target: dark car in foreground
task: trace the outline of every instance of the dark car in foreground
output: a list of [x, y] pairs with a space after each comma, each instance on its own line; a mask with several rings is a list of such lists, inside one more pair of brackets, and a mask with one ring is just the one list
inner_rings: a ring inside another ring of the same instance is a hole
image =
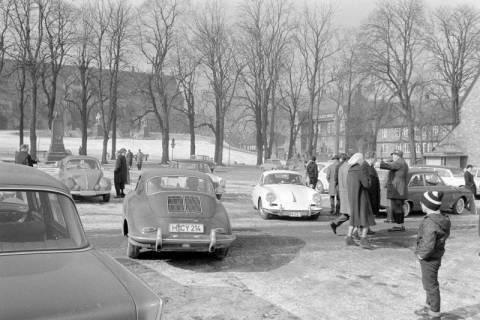
[[85, 236], [74, 201], [65, 185], [51, 176], [37, 169], [26, 166], [0, 163], [0, 318], [9, 320], [46, 319], [76, 319], [117, 320], [121, 319], [156, 320], [161, 318], [163, 305], [162, 300], [141, 281], [123, 266], [110, 257], [93, 249], [89, 244]]
[[[408, 199], [404, 201], [403, 210], [406, 217], [412, 212], [421, 212], [420, 200], [423, 194], [428, 191], [442, 191], [444, 194], [441, 207], [442, 211], [452, 212], [456, 214], [462, 214], [466, 208], [475, 213], [475, 204], [473, 195], [470, 190], [463, 187], [448, 186], [433, 168], [418, 168], [414, 167], [409, 169], [408, 178]], [[389, 171], [380, 169], [377, 171], [379, 175], [381, 190], [381, 206], [387, 208], [391, 204], [386, 197], [386, 184]]]
[[226, 257], [231, 243], [235, 240], [227, 213], [222, 203], [216, 199], [213, 183], [208, 175], [195, 171], [165, 168], [142, 171], [134, 191], [129, 193], [125, 198], [123, 204], [124, 217], [123, 222], [123, 234], [128, 237], [127, 255], [132, 258], [137, 258], [142, 248], [157, 251], [186, 251], [209, 252], [220, 258]]

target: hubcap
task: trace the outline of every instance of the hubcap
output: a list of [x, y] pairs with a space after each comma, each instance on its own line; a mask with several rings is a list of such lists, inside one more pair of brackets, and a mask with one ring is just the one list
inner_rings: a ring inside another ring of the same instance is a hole
[[462, 198], [457, 201], [456, 209], [457, 213], [462, 213], [465, 207], [465, 204], [463, 198]]

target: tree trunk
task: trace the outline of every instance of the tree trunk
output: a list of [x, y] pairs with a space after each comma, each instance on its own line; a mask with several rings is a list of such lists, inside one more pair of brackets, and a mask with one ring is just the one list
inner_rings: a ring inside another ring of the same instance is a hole
[[261, 119], [262, 119], [261, 111], [259, 111], [256, 107], [255, 112], [256, 122], [255, 120], [256, 128], [256, 137], [257, 157], [257, 165], [261, 165], [263, 162], [263, 140], [262, 127], [262, 123]]
[[164, 124], [162, 128], [162, 158], [161, 163], [163, 164], [167, 164], [169, 160], [169, 121], [164, 121]]
[[116, 102], [116, 98], [115, 96], [111, 98], [113, 99], [112, 106], [113, 110], [112, 111], [112, 134], [111, 153], [111, 160], [115, 160], [116, 158], [116, 154], [115, 156], [116, 150], [116, 145], [117, 129], [116, 131], [117, 125], [117, 115]]
[[215, 155], [214, 160], [216, 164], [221, 165], [223, 164], [223, 154], [224, 132], [224, 119], [221, 115], [217, 114], [216, 119], [215, 141]]
[[54, 116], [53, 118], [55, 108], [56, 100], [56, 95], [57, 87], [56, 89], [57, 81], [57, 75], [53, 73], [51, 83], [51, 90], [52, 90], [49, 101], [48, 102], [48, 110], [49, 108], [48, 115], [48, 127], [51, 131]]
[[288, 160], [292, 159], [293, 155], [293, 151], [295, 143], [295, 118], [292, 118], [290, 122], [289, 142], [288, 152], [287, 156], [287, 160]]
[[459, 90], [454, 86], [452, 86], [451, 89], [451, 99], [452, 113], [452, 117], [454, 126], [458, 124], [460, 120], [459, 117]]
[[107, 164], [108, 163], [107, 158], [107, 152], [109, 136], [108, 135], [108, 130], [107, 132], [104, 128], [103, 136], [102, 153], [102, 162], [103, 164]]
[[196, 154], [195, 145], [195, 117], [194, 113], [189, 113], [188, 117], [189, 121], [190, 142], [190, 155], [194, 155]]
[[32, 117], [30, 127], [30, 153], [32, 157], [32, 158], [36, 159], [37, 147], [36, 123], [37, 121], [37, 97], [38, 93], [37, 82], [35, 78], [35, 76], [32, 80]]
[[[411, 156], [410, 163], [411, 166], [415, 166], [416, 162], [416, 155], [415, 136], [415, 130], [414, 121], [410, 110], [410, 112], [407, 118], [408, 124], [408, 132], [410, 148], [410, 152]], [[411, 110], [411, 108], [408, 109]]]
[[309, 111], [308, 116], [309, 114], [308, 127], [307, 150], [307, 156], [309, 159], [312, 155], [313, 151], [314, 129], [314, 118], [313, 114], [314, 98], [311, 97], [310, 100]]
[[20, 81], [19, 100], [20, 119], [19, 120], [19, 133], [20, 145], [24, 144], [24, 129], [25, 107], [25, 93], [26, 77], [25, 70], [23, 67], [22, 70]]

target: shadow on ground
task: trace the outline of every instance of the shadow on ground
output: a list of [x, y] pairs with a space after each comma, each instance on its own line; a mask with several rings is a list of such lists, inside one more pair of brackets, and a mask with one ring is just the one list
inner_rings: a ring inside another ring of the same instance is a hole
[[297, 256], [299, 252], [305, 245], [304, 241], [295, 237], [283, 236], [276, 236], [260, 234], [240, 234], [236, 232], [237, 238], [230, 248], [229, 253], [223, 260], [217, 259], [210, 254], [206, 253], [184, 252], [155, 252], [151, 251], [141, 252], [139, 256], [139, 260], [162, 260], [176, 267], [197, 272], [261, 272], [276, 269], [292, 261]]
[[[442, 312], [441, 317], [442, 320], [454, 320], [479, 319], [478, 315], [480, 315], [480, 304], [474, 304], [476, 305], [472, 305], [464, 307], [460, 307], [450, 311], [446, 312]], [[419, 320], [430, 319], [429, 317], [425, 316], [426, 317], [421, 317], [417, 319]]]
[[374, 235], [369, 236], [370, 243], [377, 248], [407, 248], [415, 246], [416, 243], [417, 229], [408, 229], [403, 232], [390, 232], [386, 229], [377, 231]]

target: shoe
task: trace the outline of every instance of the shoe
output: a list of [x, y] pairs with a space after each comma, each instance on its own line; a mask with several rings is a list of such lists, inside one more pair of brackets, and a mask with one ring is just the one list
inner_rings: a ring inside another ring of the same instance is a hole
[[400, 227], [396, 226], [394, 227], [393, 227], [387, 230], [390, 232], [402, 232], [406, 231], [405, 227], [403, 226]]
[[354, 231], [352, 234], [352, 238], [355, 240], [360, 241], [360, 237], [358, 233], [358, 231]]
[[428, 310], [429, 312], [430, 308], [428, 305], [427, 305], [423, 306], [423, 307], [416, 310], [414, 312], [416, 315], [424, 317], [428, 315]]
[[369, 242], [367, 239], [368, 238], [361, 238], [360, 241], [360, 247], [364, 249], [371, 250], [373, 249], [373, 247]]
[[367, 235], [372, 235], [376, 234], [376, 232], [372, 230], [369, 229], [367, 232]]
[[351, 236], [347, 236], [345, 239], [347, 247], [348, 246], [358, 246], [356, 242], [355, 242]]
[[336, 234], [336, 229], [337, 227], [335, 223], [333, 221], [332, 223], [331, 221], [330, 226], [334, 234]]
[[430, 320], [440, 320], [441, 318], [441, 314], [442, 313], [433, 311], [430, 309], [429, 308], [427, 314]]
[[114, 198], [122, 198], [122, 196], [121, 195], [118, 195], [114, 196]]
[[119, 197], [124, 198], [125, 196], [125, 194], [121, 194], [121, 196]]

